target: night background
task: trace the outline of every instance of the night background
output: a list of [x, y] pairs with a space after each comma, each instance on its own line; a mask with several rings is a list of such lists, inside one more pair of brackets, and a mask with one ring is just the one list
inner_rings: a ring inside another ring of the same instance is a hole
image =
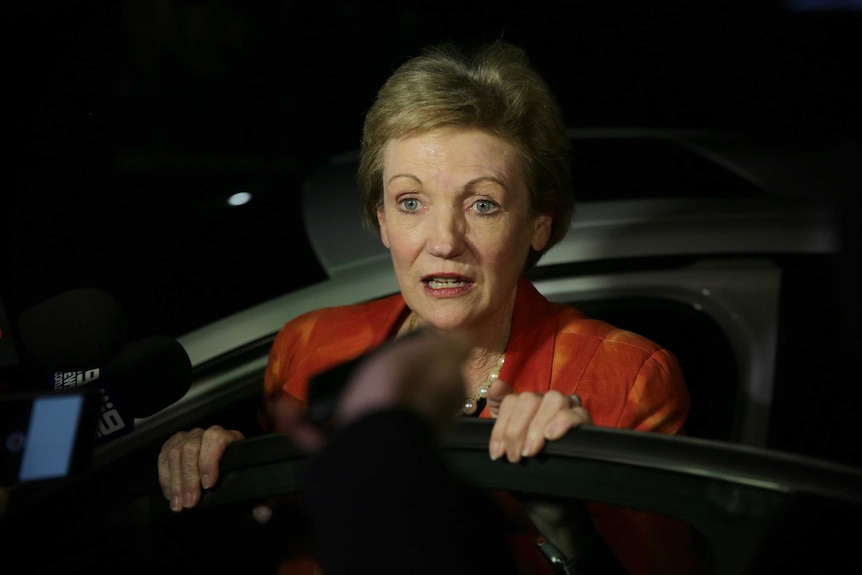
[[[5, 162], [0, 213], [3, 296], [13, 313], [73, 287], [96, 286], [116, 296], [128, 314], [132, 336], [159, 332], [175, 336], [245, 307], [324, 278], [311, 254], [299, 216], [301, 183], [332, 155], [357, 149], [363, 116], [379, 86], [396, 66], [428, 44], [450, 40], [474, 44], [500, 38], [521, 45], [557, 93], [570, 127], [666, 127], [767, 132], [779, 137], [853, 141], [859, 128], [858, 91], [860, 13], [847, 5], [835, 12], [828, 2], [457, 2], [336, 1], [332, 2], [171, 2], [154, 0], [4, 2], [0, 16], [2, 34]], [[251, 191], [254, 200], [241, 207], [227, 208], [226, 199], [236, 191]], [[628, 158], [619, 157], [619, 170], [625, 170]]]
[[[805, 151], [828, 201], [837, 203], [842, 226], [837, 281], [820, 277], [802, 265], [795, 269], [817, 300], [793, 307], [806, 321], [781, 327], [791, 335], [770, 422], [784, 434], [770, 437], [775, 447], [858, 465], [862, 462], [862, 429], [857, 418], [862, 396], [857, 358], [862, 345], [860, 209], [862, 24], [862, 0], [672, 0], [434, 1], [284, 0], [8, 0], [0, 3], [0, 85], [3, 109], [0, 199], [0, 297], [11, 319], [40, 302], [78, 287], [97, 287], [116, 297], [126, 315], [130, 342], [156, 333], [177, 338], [212, 321], [326, 278], [309, 245], [301, 215], [302, 183], [325, 167], [330, 157], [358, 149], [363, 117], [380, 85], [397, 66], [429, 44], [450, 41], [472, 45], [502, 39], [521, 46], [557, 95], [569, 127], [704, 130], [762, 136]], [[635, 157], [609, 149], [599, 164], [591, 154], [573, 155], [576, 180], [588, 172], [593, 186], [575, 186], [579, 201], [610, 199], [604, 178], [626, 179], [629, 193], [655, 197], [667, 192], [641, 178], [654, 161], [669, 174], [684, 167], [658, 155]], [[704, 195], [725, 185], [694, 172], [692, 193]], [[241, 352], [223, 364], [196, 366], [218, 376], [244, 358]], [[83, 515], [116, 541], [126, 532], [108, 533], [96, 507]], [[226, 200], [238, 191], [253, 194], [250, 203], [230, 208]], [[106, 540], [81, 546], [73, 536], [65, 544], [102, 554]], [[805, 557], [817, 562], [830, 554], [814, 544]], [[129, 470], [154, 460], [129, 456]], [[125, 484], [113, 483], [106, 506]], [[44, 531], [44, 516], [34, 515], [38, 534]], [[836, 545], [843, 545], [859, 530], [848, 530]]]

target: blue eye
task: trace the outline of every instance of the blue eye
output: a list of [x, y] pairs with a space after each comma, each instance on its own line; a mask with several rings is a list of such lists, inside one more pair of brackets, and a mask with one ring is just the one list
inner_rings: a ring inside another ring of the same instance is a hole
[[401, 200], [400, 204], [402, 208], [406, 211], [411, 212], [417, 211], [420, 206], [419, 200], [412, 198]]
[[476, 211], [481, 214], [491, 214], [496, 210], [497, 206], [494, 202], [487, 200], [478, 200], [474, 205]]

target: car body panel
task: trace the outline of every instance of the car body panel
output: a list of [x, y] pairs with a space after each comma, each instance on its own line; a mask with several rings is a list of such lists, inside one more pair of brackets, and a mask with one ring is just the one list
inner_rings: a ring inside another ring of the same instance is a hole
[[[779, 316], [778, 303], [782, 295], [782, 268], [773, 258], [784, 255], [830, 255], [840, 251], [837, 216], [832, 205], [818, 196], [787, 186], [772, 190], [781, 181], [773, 175], [776, 156], [728, 136], [676, 131], [580, 131], [572, 131], [573, 140], [585, 145], [592, 138], [634, 138], [648, 146], [652, 140], [670, 141], [743, 179], [744, 194], [733, 190], [722, 196], [699, 197], [696, 189], [680, 197], [665, 197], [661, 189], [650, 193], [654, 196], [579, 202], [569, 233], [542, 258], [531, 274], [538, 289], [551, 299], [577, 306], [640, 297], [674, 301], [689, 307], [720, 327], [733, 349], [735, 374], [721, 386], [734, 398], [725, 417], [733, 419], [730, 431], [719, 438], [752, 445], [767, 446], [770, 406], [773, 393]], [[398, 292], [387, 249], [362, 224], [354, 175], [358, 155], [351, 153], [334, 156], [325, 168], [303, 185], [303, 210], [310, 242], [329, 279], [255, 306], [179, 337], [195, 366], [205, 366], [236, 349], [272, 338], [284, 323], [311, 309], [366, 301]], [[217, 391], [230, 377], [223, 374], [216, 379], [196, 381], [185, 398], [155, 417], [158, 424]], [[266, 357], [262, 348], [246, 370], [262, 370]], [[674, 351], [673, 334], [661, 343]], [[758, 195], [751, 194], [752, 182], [762, 186]], [[139, 419], [139, 428], [154, 423]]]

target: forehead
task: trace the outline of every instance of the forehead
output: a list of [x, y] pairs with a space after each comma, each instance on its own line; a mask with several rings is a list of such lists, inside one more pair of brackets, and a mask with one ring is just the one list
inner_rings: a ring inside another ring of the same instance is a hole
[[414, 172], [461, 172], [470, 173], [487, 172], [491, 175], [517, 177], [521, 175], [521, 168], [515, 148], [507, 141], [489, 133], [473, 129], [465, 130], [445, 128], [389, 140], [384, 149], [384, 174], [388, 179], [403, 172], [412, 175], [419, 175]]

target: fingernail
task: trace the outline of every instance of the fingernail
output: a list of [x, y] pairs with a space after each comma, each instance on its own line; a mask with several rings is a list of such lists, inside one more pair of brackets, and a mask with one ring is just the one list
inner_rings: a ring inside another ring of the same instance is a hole
[[203, 489], [208, 489], [211, 485], [210, 480], [210, 476], [207, 474], [203, 474], [201, 477], [201, 481]]
[[495, 461], [501, 457], [502, 453], [502, 442], [498, 441], [492, 441], [489, 447], [489, 451], [491, 460]]
[[192, 507], [193, 505], [193, 497], [191, 493], [187, 492], [183, 494], [183, 506], [186, 507]]
[[170, 507], [172, 511], [180, 511], [182, 508], [180, 498], [179, 496], [173, 496], [171, 499], [170, 503]]
[[522, 457], [530, 457], [533, 452], [533, 449], [535, 445], [534, 441], [530, 439], [526, 439], [522, 452]]

